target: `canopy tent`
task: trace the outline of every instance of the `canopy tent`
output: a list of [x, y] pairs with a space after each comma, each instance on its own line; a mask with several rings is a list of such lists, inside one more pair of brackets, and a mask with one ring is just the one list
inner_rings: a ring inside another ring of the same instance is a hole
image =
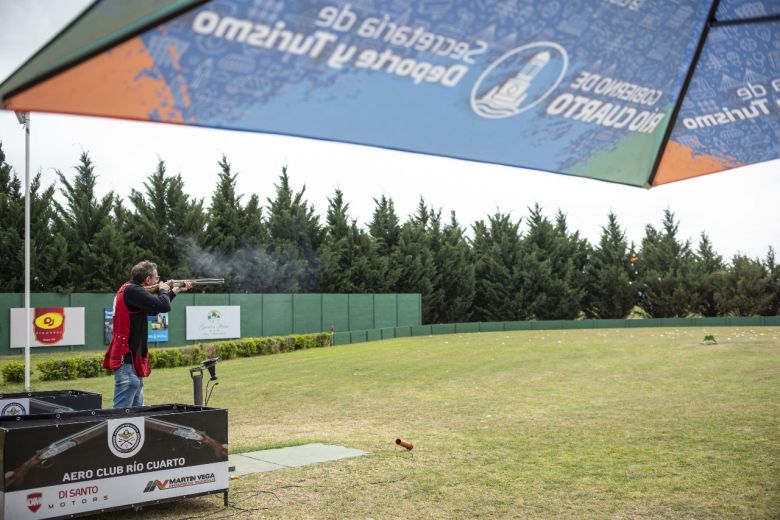
[[[535, 169], [646, 188], [780, 157], [780, 3], [776, 0], [520, 0], [474, 1], [352, 0], [98, 0], [0, 85], [0, 107], [20, 113], [29, 138], [29, 112], [67, 113], [291, 135], [360, 144]], [[29, 151], [28, 147], [26, 223], [25, 307], [29, 308]], [[29, 390], [29, 343], [27, 339], [25, 387]]]
[[780, 3], [775, 0], [603, 0], [463, 2], [272, 0], [148, 0], [96, 2], [0, 86], [0, 101], [5, 109], [90, 115], [292, 135], [361, 144], [515, 166], [647, 187], [778, 158], [780, 151]]

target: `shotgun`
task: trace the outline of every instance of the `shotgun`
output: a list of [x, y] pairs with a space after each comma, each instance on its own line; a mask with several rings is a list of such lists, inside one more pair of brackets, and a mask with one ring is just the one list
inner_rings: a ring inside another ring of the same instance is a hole
[[[199, 279], [177, 280], [169, 280], [165, 283], [172, 288], [183, 286], [186, 282], [190, 282], [193, 286], [220, 285], [224, 284], [224, 278], [203, 278]], [[151, 285], [149, 286], [143, 286], [147, 291], [153, 294], [157, 293], [159, 286], [157, 285]]]

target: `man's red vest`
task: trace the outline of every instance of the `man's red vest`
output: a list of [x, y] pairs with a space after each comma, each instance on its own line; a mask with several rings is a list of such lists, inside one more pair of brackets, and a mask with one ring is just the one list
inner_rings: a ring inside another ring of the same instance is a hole
[[[127, 307], [124, 301], [124, 292], [131, 282], [126, 282], [117, 293], [114, 305], [113, 328], [113, 337], [104, 357], [103, 364], [104, 367], [111, 370], [117, 370], [121, 365], [126, 354], [131, 352], [129, 348], [130, 318], [130, 314], [137, 314], [142, 311], [130, 311]], [[131, 354], [133, 365], [135, 372], [138, 377], [146, 377], [150, 375], [151, 371], [149, 364], [148, 352], [144, 357], [139, 354]]]

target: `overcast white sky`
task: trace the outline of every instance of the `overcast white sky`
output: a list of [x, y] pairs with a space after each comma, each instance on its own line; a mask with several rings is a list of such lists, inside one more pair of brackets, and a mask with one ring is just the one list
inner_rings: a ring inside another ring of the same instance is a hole
[[[32, 114], [31, 171], [42, 172], [45, 186], [56, 181], [55, 168], [71, 177], [82, 150], [90, 153], [99, 176], [98, 189], [102, 193], [112, 190], [124, 198], [154, 170], [159, 157], [166, 161], [169, 173], [182, 173], [188, 194], [209, 200], [218, 172], [217, 162], [224, 153], [237, 173], [239, 193], [257, 193], [262, 200], [271, 195], [282, 165], [286, 165], [295, 189], [305, 184], [308, 197], [322, 217], [336, 186], [343, 190], [354, 218], [364, 225], [371, 219], [375, 198], [384, 194], [392, 198], [402, 219], [414, 211], [420, 196], [447, 215], [453, 209], [461, 223], [468, 225], [500, 209], [518, 218], [527, 216], [527, 207], [538, 202], [551, 217], [559, 207], [567, 214], [570, 226], [596, 244], [609, 211], [615, 212], [631, 240], [640, 243], [646, 223], [659, 226], [665, 208], [672, 208], [680, 221], [681, 236], [692, 239], [695, 246], [702, 231], [708, 233], [717, 251], [727, 258], [738, 252], [763, 259], [770, 245], [780, 251], [779, 199], [780, 191], [780, 160], [646, 190], [559, 175], [365, 147], [278, 136], [73, 116], [36, 114]], [[0, 0], [0, 81], [6, 78], [90, 2], [86, 0]], [[13, 113], [0, 110], [0, 137], [7, 160], [22, 177], [24, 173], [24, 134]]]

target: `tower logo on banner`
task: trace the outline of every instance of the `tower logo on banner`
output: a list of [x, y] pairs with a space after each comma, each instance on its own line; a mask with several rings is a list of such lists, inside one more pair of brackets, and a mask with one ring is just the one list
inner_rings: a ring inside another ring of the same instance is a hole
[[527, 44], [508, 51], [490, 65], [478, 79], [471, 92], [471, 107], [476, 114], [486, 119], [500, 119], [510, 117], [526, 111], [537, 105], [552, 93], [562, 80], [568, 68], [568, 54], [562, 46], [554, 42], [542, 41]]
[[144, 444], [145, 438], [144, 417], [131, 417], [120, 419], [111, 419], [107, 421], [108, 444], [112, 453], [118, 457], [123, 458], [129, 458], [135, 455], [140, 451]]

